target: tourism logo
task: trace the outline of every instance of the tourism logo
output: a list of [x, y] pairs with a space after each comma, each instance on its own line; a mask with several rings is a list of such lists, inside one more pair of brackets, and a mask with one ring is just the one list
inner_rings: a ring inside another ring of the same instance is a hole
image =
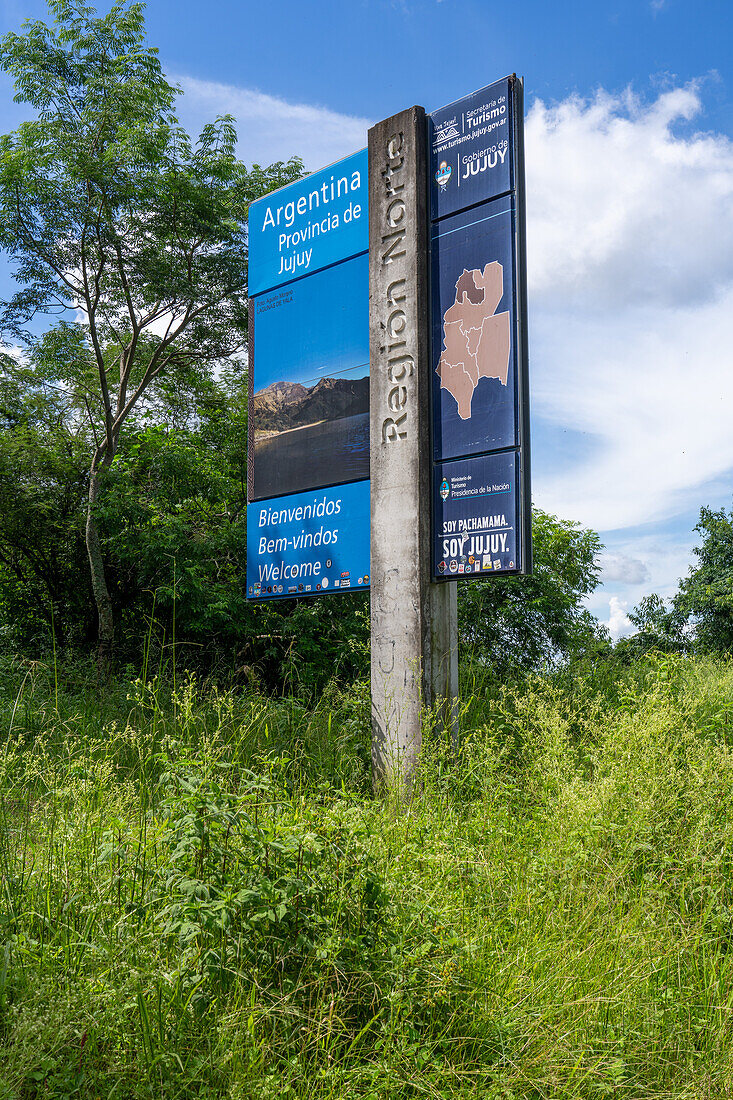
[[442, 161], [440, 164], [438, 169], [435, 174], [435, 179], [441, 188], [441, 189], [445, 189], [452, 175], [452, 167], [448, 165], [446, 161]]
[[459, 136], [459, 131], [455, 124], [455, 120], [450, 120], [435, 131], [433, 144], [435, 148], [444, 142]]
[[440, 489], [440, 495], [442, 500], [446, 502], [446, 500], [450, 494], [450, 488], [447, 479], [444, 479], [441, 484]]

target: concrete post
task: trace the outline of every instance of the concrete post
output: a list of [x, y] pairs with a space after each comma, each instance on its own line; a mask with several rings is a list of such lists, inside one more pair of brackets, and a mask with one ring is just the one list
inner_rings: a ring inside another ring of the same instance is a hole
[[376, 785], [410, 789], [419, 755], [424, 714], [435, 714], [439, 723], [454, 730], [458, 667], [455, 583], [431, 583], [430, 550], [431, 470], [430, 431], [429, 231], [427, 177], [427, 131], [424, 109], [413, 107], [375, 125], [368, 134], [369, 173], [371, 540], [371, 661], [373, 778]]

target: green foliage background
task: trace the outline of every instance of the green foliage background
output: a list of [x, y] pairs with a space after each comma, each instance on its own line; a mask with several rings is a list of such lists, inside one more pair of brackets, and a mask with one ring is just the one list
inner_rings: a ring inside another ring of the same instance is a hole
[[[246, 372], [235, 362], [189, 392], [173, 391], [137, 417], [105, 476], [96, 512], [116, 615], [121, 624], [117, 659], [136, 664], [143, 644], [152, 644], [169, 659], [175, 648], [178, 665], [244, 683], [253, 678], [269, 690], [319, 691], [334, 675], [347, 682], [368, 673], [368, 597], [358, 594], [257, 606], [246, 603]], [[29, 656], [41, 657], [56, 645], [61, 652], [90, 652], [94, 645], [95, 610], [85, 571], [83, 533], [86, 480], [86, 443], [73, 408], [55, 385], [38, 386], [31, 371], [7, 359], [2, 375], [6, 397], [0, 412], [0, 622], [6, 638]], [[486, 581], [460, 586], [460, 627], [463, 649], [499, 675], [556, 665], [604, 642], [598, 626], [581, 601], [597, 584], [600, 542], [594, 533], [535, 511], [535, 576], [496, 583]], [[18, 466], [25, 472], [19, 492]]]

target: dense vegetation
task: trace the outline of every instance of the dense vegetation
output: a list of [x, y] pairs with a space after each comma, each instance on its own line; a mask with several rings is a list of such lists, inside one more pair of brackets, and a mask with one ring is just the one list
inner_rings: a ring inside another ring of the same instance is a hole
[[[117, 662], [137, 664], [142, 645], [152, 636], [160, 648], [175, 644], [179, 665], [242, 684], [253, 679], [270, 690], [318, 691], [336, 672], [347, 682], [368, 670], [368, 601], [364, 594], [254, 608], [246, 603], [246, 373], [234, 363], [188, 392], [178, 388], [130, 426], [109, 469], [101, 475], [102, 489], [95, 505], [117, 631]], [[87, 575], [84, 540], [87, 481], [85, 432], [62, 386], [38, 378], [36, 366], [7, 359], [0, 366], [0, 634], [11, 649], [39, 659], [55, 650], [67, 656], [92, 652], [95, 642], [96, 609]], [[595, 534], [537, 511], [535, 518], [535, 576], [497, 586], [483, 581], [461, 595], [461, 630], [465, 645], [477, 648], [496, 669], [537, 667], [543, 662], [584, 652], [599, 630], [582, 601], [597, 583], [599, 540]]]
[[668, 656], [648, 658], [624, 672], [536, 678], [503, 689], [476, 670], [466, 669], [462, 747], [456, 760], [432, 738], [425, 746], [422, 789], [400, 809], [369, 794], [367, 694], [362, 685], [328, 690], [311, 710], [292, 699], [202, 689], [191, 678], [168, 691], [156, 677], [117, 682], [98, 698], [80, 674], [56, 681], [51, 664], [3, 664], [0, 782], [3, 953], [0, 959], [0, 1097], [422, 1097], [552, 1098], [725, 1096], [733, 1089], [730, 950], [733, 904], [733, 671], [726, 661]]

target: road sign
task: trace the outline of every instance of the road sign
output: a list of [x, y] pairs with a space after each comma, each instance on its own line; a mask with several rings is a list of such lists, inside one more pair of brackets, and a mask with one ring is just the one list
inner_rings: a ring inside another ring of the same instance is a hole
[[250, 211], [250, 358], [247, 594], [250, 599], [291, 598], [371, 588], [372, 770], [376, 784], [397, 782], [407, 791], [417, 769], [425, 715], [455, 736], [458, 663], [456, 586], [436, 582], [530, 571], [531, 555], [524, 227], [522, 82], [511, 76], [427, 116], [416, 106], [372, 126], [366, 149], [256, 202]]

